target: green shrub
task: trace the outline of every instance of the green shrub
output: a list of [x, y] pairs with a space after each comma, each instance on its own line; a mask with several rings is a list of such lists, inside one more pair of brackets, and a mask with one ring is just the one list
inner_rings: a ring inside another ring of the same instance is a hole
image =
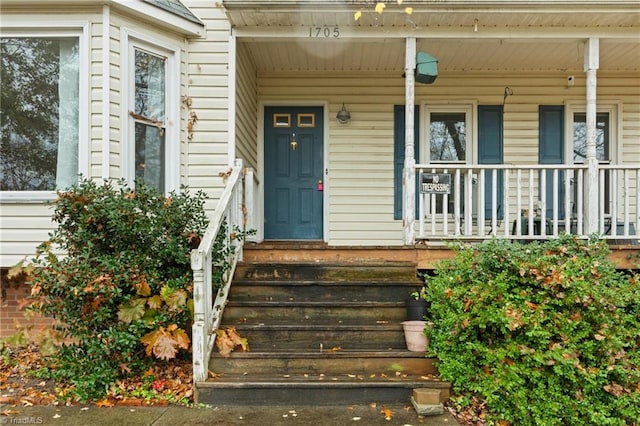
[[430, 341], [430, 349], [438, 357], [441, 377], [451, 382], [456, 392], [469, 396], [479, 396], [485, 401], [492, 420], [520, 425], [579, 425], [634, 424], [640, 417], [640, 289], [638, 275], [620, 273], [606, 257], [608, 250], [606, 242], [595, 239], [587, 242], [563, 235], [560, 239], [541, 243], [520, 244], [497, 240], [459, 249], [454, 259], [441, 263], [433, 276], [426, 277], [427, 298], [431, 303], [432, 322], [425, 331]]
[[[142, 371], [151, 361], [150, 355], [166, 360], [188, 351], [193, 311], [190, 251], [198, 245], [207, 224], [203, 192], [192, 196], [186, 190], [179, 194], [173, 193], [166, 197], [138, 182], [134, 191], [123, 182], [99, 184], [86, 180], [67, 192], [61, 193], [55, 203], [53, 219], [59, 226], [41, 246], [32, 278], [33, 308], [60, 321], [57, 328], [66, 343], [59, 347], [47, 370], [50, 377], [68, 384], [73, 397], [84, 400], [103, 396], [109, 386], [119, 378]], [[62, 251], [66, 256], [55, 255]]]

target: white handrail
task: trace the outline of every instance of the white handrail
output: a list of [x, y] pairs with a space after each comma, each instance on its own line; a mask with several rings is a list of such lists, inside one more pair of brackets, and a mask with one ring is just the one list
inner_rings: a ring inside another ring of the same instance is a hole
[[[236, 160], [227, 179], [225, 188], [211, 217], [209, 224], [197, 249], [191, 251], [191, 267], [193, 271], [193, 280], [194, 322], [192, 328], [192, 349], [194, 382], [201, 382], [207, 380], [209, 358], [215, 342], [215, 331], [219, 327], [232, 279], [237, 263], [242, 257], [243, 238], [233, 238], [238, 230], [245, 232], [245, 216], [242, 160]], [[223, 260], [225, 271], [223, 275], [223, 282], [216, 295], [215, 302], [213, 300], [213, 261], [215, 257], [213, 251], [219, 238], [222, 238], [224, 247], [222, 252], [226, 253], [227, 258]], [[223, 230], [225, 235], [218, 236]]]

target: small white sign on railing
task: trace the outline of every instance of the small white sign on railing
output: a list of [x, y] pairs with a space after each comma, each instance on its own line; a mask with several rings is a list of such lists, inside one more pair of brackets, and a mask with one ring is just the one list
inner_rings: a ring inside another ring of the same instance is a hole
[[451, 194], [451, 174], [421, 173], [420, 173], [420, 193], [425, 194]]

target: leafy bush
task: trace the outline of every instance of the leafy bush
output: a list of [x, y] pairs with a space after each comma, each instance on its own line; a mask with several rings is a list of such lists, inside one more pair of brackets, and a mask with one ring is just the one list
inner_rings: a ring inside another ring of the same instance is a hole
[[441, 376], [452, 383], [454, 390], [469, 398], [478, 396], [485, 401], [494, 422], [528, 425], [634, 424], [640, 417], [640, 292], [638, 276], [617, 271], [606, 257], [608, 250], [606, 242], [595, 239], [587, 242], [564, 236], [559, 239], [542, 243], [521, 244], [495, 240], [471, 247], [460, 248], [454, 259], [440, 263], [434, 276], [426, 277], [427, 298], [431, 303], [432, 322], [425, 331], [430, 341], [430, 348], [438, 358]]
[[[186, 190], [180, 194], [173, 193], [166, 197], [139, 183], [134, 191], [121, 181], [116, 187], [108, 181], [101, 185], [87, 179], [67, 192], [61, 193], [55, 203], [53, 219], [59, 226], [41, 246], [32, 278], [33, 308], [60, 321], [57, 328], [66, 344], [59, 346], [48, 373], [51, 378], [68, 383], [75, 398], [85, 400], [102, 396], [110, 384], [121, 377], [139, 372], [150, 363], [149, 355], [166, 360], [179, 355], [180, 351], [189, 349], [189, 335], [193, 312], [190, 250], [197, 247], [208, 222], [203, 208], [204, 194], [199, 192], [193, 197]], [[55, 255], [62, 250], [66, 256]]]

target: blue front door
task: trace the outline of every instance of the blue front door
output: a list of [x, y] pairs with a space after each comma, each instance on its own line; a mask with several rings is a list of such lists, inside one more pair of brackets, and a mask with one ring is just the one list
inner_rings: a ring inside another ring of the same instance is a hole
[[323, 233], [323, 126], [323, 107], [265, 107], [264, 150], [265, 238], [281, 240], [322, 239]]

